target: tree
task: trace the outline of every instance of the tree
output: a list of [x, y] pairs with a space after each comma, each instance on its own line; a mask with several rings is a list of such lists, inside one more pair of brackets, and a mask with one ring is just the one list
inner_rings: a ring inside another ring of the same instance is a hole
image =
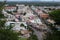
[[60, 24], [60, 10], [55, 10], [49, 13], [49, 14], [52, 19], [56, 21], [57, 24]]
[[[1, 20], [1, 18], [5, 18], [3, 14], [2, 13], [2, 9], [4, 8], [5, 2], [1, 2], [3, 3], [0, 3], [0, 40], [18, 40], [19, 39], [18, 34], [12, 31], [13, 30], [3, 29], [5, 28], [5, 24], [6, 20]], [[10, 27], [10, 29], [11, 29], [11, 28]]]
[[24, 26], [23, 22], [20, 26]]
[[[50, 27], [52, 31], [52, 33], [48, 33], [47, 36], [46, 40], [60, 40], [60, 31], [56, 31], [58, 30], [55, 28], [56, 27], [51, 25]], [[60, 10], [55, 10], [49, 13], [49, 14], [52, 20], [53, 19], [55, 22], [56, 20], [56, 23], [60, 24]]]
[[5, 24], [6, 20], [0, 20], [0, 29], [5, 28]]
[[48, 34], [46, 39], [44, 40], [60, 40], [60, 31], [55, 31], [51, 34]]
[[4, 9], [5, 2], [1, 2], [0, 5], [0, 18], [5, 18], [5, 17], [2, 13], [3, 7]]
[[0, 30], [0, 40], [18, 40], [19, 38], [18, 39], [18, 34], [10, 30], [9, 30], [4, 29]]
[[5, 17], [0, 11], [0, 18], [5, 18]]

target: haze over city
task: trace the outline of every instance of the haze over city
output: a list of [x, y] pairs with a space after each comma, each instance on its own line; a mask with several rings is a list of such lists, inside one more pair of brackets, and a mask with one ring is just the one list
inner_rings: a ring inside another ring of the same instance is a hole
[[[33, 2], [40, 1], [45, 2], [43, 1], [47, 2], [50, 2], [55, 1], [56, 2], [60, 2], [60, 0], [5, 0], [7, 1], [28, 1], [28, 2], [32, 1]], [[4, 1], [4, 0], [0, 0], [0, 1]]]

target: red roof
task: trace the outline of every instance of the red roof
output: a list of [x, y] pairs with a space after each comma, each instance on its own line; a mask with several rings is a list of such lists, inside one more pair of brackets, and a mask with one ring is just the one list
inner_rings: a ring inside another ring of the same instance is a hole
[[17, 7], [15, 6], [6, 6], [5, 8], [11, 9], [12, 8]]

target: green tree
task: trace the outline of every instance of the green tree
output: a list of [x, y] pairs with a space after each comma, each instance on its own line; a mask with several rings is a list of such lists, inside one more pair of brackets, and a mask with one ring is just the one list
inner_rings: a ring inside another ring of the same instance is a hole
[[2, 13], [3, 7], [4, 9], [5, 2], [0, 2], [0, 18], [5, 18], [5, 17]]
[[0, 40], [18, 40], [19, 38], [18, 39], [18, 34], [10, 30], [7, 30], [3, 29], [1, 30], [0, 31]]
[[46, 39], [44, 40], [60, 40], [60, 31], [55, 31], [51, 34], [48, 34]]
[[23, 22], [20, 26], [24, 26]]
[[[5, 28], [5, 24], [6, 20], [1, 20], [1, 18], [5, 18], [3, 14], [2, 13], [3, 7], [4, 9], [5, 2], [1, 2], [0, 5], [0, 40], [18, 40], [19, 39], [18, 34], [12, 31], [13, 30], [3, 29]], [[10, 27], [10, 29], [11, 29], [11, 28]]]
[[[53, 27], [51, 23], [50, 27], [52, 31], [52, 33], [48, 33], [47, 36], [46, 40], [60, 40], [60, 31], [57, 31], [57, 30], [54, 25]], [[52, 20], [53, 19], [55, 22], [56, 20], [56, 23], [60, 24], [60, 10], [55, 10], [49, 13], [49, 14]]]
[[60, 10], [55, 10], [49, 13], [49, 14], [52, 19], [56, 21], [56, 23], [60, 24]]
[[0, 20], [0, 29], [2, 29], [6, 26], [5, 25], [6, 20]]

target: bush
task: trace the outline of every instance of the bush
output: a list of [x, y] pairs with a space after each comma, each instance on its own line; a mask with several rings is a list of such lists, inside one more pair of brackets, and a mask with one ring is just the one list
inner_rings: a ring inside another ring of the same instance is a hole
[[28, 40], [38, 40], [37, 36], [32, 34], [31, 37], [30, 36]]

